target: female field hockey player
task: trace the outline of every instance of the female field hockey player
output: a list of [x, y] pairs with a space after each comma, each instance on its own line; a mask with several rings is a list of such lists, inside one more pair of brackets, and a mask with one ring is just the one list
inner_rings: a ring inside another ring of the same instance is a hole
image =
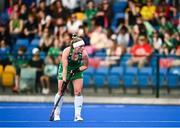
[[[74, 98], [74, 102], [75, 112], [74, 121], [83, 121], [83, 119], [81, 116], [81, 111], [83, 103], [82, 89], [83, 87], [83, 71], [87, 69], [88, 67], [88, 55], [85, 49], [84, 48], [85, 43], [84, 42], [80, 37], [74, 36], [72, 38], [71, 45], [63, 50], [62, 56], [62, 60], [59, 65], [58, 76], [58, 92], [55, 96], [54, 103], [55, 104], [62, 93], [62, 86], [66, 84], [67, 80], [69, 80], [72, 82], [74, 89], [74, 93], [75, 97]], [[56, 109], [55, 108], [54, 117], [54, 121], [60, 120], [61, 107], [62, 107], [63, 100], [63, 96], [62, 96]], [[70, 79], [69, 77], [72, 72], [73, 74], [73, 75]]]

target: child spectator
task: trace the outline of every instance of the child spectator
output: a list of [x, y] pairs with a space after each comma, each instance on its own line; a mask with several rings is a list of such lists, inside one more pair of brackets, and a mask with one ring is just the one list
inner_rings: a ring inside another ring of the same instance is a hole
[[[31, 60], [29, 62], [29, 66], [33, 68], [36, 68], [37, 69], [36, 76], [36, 82], [37, 84], [39, 82], [42, 75], [43, 75], [44, 62], [45, 61], [41, 59], [40, 56], [40, 50], [38, 48], [34, 48], [32, 51], [33, 56]], [[38, 85], [36, 84], [35, 91], [38, 92]]]
[[45, 94], [49, 94], [50, 90], [50, 78], [56, 75], [57, 75], [58, 68], [57, 67], [54, 63], [54, 58], [51, 56], [47, 56], [45, 62], [44, 73], [45, 74], [40, 77], [42, 88], [42, 93]]
[[17, 56], [14, 57], [13, 62], [14, 67], [15, 65], [16, 70], [15, 83], [15, 87], [13, 88], [13, 92], [18, 92], [18, 91], [20, 84], [20, 78], [21, 68], [27, 67], [28, 65], [28, 60], [26, 55], [25, 54], [26, 51], [25, 46], [24, 48], [23, 46], [19, 48], [18, 51]]

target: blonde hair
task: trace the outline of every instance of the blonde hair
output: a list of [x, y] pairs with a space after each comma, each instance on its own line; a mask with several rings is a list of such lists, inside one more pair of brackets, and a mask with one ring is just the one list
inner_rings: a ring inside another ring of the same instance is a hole
[[70, 46], [73, 47], [73, 44], [79, 41], [83, 40], [83, 39], [75, 34], [72, 35], [72, 40]]

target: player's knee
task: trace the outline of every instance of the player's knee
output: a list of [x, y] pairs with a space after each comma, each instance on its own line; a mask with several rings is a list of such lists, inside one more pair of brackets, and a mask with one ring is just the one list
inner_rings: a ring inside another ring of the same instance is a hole
[[74, 95], [79, 96], [81, 96], [81, 92], [80, 91], [76, 91], [75, 90]]

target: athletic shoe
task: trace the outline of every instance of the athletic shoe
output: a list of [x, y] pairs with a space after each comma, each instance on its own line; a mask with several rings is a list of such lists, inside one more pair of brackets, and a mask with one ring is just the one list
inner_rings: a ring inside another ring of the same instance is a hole
[[59, 115], [54, 115], [54, 121], [59, 121], [60, 119]]
[[74, 120], [75, 122], [79, 121], [83, 121], [83, 118], [80, 116], [76, 116]]

